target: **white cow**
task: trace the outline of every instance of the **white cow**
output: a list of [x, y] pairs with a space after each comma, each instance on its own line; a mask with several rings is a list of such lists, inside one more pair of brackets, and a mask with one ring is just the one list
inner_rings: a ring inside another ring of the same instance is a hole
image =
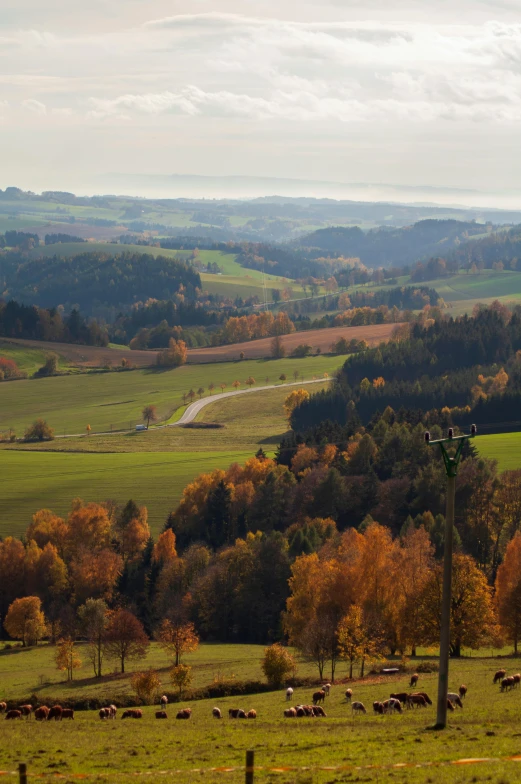
[[288, 687], [286, 691], [286, 701], [291, 701], [293, 696], [293, 689], [292, 687]]

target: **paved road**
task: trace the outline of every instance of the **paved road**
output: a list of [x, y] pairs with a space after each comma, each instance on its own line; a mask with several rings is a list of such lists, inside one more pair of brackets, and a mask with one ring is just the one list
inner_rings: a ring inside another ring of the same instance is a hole
[[[239, 390], [222, 393], [200, 399], [190, 404], [178, 421], [174, 423], [155, 426], [152, 430], [174, 427], [179, 427], [193, 421], [199, 412], [207, 406], [217, 401], [239, 395], [249, 394], [253, 394], [261, 391], [307, 385], [317, 383], [324, 383], [331, 379], [318, 378], [317, 379], [280, 384], [260, 386]], [[86, 436], [84, 432], [76, 434], [68, 434], [56, 435], [56, 438], [73, 438]], [[107, 431], [94, 433], [91, 435], [116, 435], [126, 431]]]

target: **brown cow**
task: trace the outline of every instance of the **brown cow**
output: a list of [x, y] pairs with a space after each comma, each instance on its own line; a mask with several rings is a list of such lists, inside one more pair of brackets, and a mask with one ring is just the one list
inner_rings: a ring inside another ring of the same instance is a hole
[[321, 702], [325, 701], [326, 694], [324, 690], [316, 691], [313, 695], [313, 704], [315, 705]]
[[165, 710], [155, 711], [155, 718], [158, 719], [166, 719], [168, 718], [167, 713]]
[[52, 720], [53, 719], [56, 721], [61, 721], [62, 719], [63, 708], [59, 705], [54, 705], [50, 710], [48, 716], [48, 720]]
[[401, 693], [392, 693], [390, 694], [390, 698], [398, 699], [401, 703], [406, 704], [409, 695], [405, 692]]
[[502, 692], [507, 690], [511, 690], [514, 686], [514, 680], [513, 676], [507, 676], [501, 680], [501, 684], [500, 689]]
[[0, 713], [4, 713], [7, 709], [7, 703], [5, 702], [0, 702]]
[[384, 711], [384, 707], [382, 702], [376, 701], [374, 702], [373, 703], [373, 711], [378, 714], [383, 715]]
[[410, 682], [410, 687], [415, 687], [417, 684], [419, 679], [419, 675], [418, 673], [414, 673], [411, 677]]
[[408, 707], [412, 707], [415, 705], [418, 707], [427, 707], [427, 703], [424, 696], [420, 694], [410, 694], [408, 697]]
[[251, 709], [247, 712], [246, 717], [246, 718], [251, 719], [255, 719], [257, 718], [257, 714], [255, 710], [253, 709]]
[[230, 708], [228, 712], [229, 717], [230, 719], [234, 719], [238, 718], [238, 715], [241, 709], [234, 708]]
[[415, 694], [420, 695], [423, 697], [428, 705], [432, 705], [432, 701], [426, 692], [415, 692]]
[[306, 713], [303, 707], [302, 706], [298, 706], [296, 709], [296, 715], [298, 718], [302, 718], [306, 716]]
[[[141, 709], [129, 709], [124, 711], [122, 715], [122, 719], [128, 718], [141, 719], [143, 714]], [[106, 718], [110, 718], [110, 711], [106, 717]], [[105, 707], [104, 711], [109, 711], [109, 709]]]
[[316, 717], [325, 717], [327, 716], [324, 710], [321, 706], [313, 706], [313, 715]]
[[25, 704], [19, 707], [20, 712], [21, 710], [22, 716], [24, 716], [28, 719], [30, 718], [33, 712], [33, 706], [29, 704]]
[[351, 702], [353, 691], [352, 693], [352, 689], [348, 688], [345, 693], [346, 700], [347, 702]]
[[190, 719], [191, 715], [192, 712], [190, 708], [179, 710], [176, 716], [176, 719]]
[[520, 675], [519, 673], [512, 676], [514, 680], [514, 687], [519, 686], [519, 685], [521, 682], [521, 673]]
[[400, 701], [394, 698], [390, 698], [390, 699], [383, 702], [384, 712], [387, 713], [391, 713], [396, 712], [401, 713], [403, 712], [402, 707]]
[[297, 716], [297, 711], [294, 707], [284, 710], [284, 717], [289, 718], [293, 718]]
[[65, 719], [74, 720], [74, 709], [68, 708], [64, 708], [62, 712], [62, 719]]
[[14, 709], [15, 710], [11, 710], [7, 711], [6, 716], [5, 715], [6, 720], [19, 719], [21, 719], [22, 716], [21, 711]]
[[218, 707], [214, 707], [212, 710], [212, 716], [217, 719], [221, 719], [222, 717], [222, 715], [220, 710]]
[[362, 702], [358, 701], [356, 701], [352, 703], [352, 713], [361, 713], [366, 714], [367, 712], [365, 707]]
[[[99, 718], [103, 720], [108, 719], [110, 716], [110, 712], [109, 708], [104, 707], [99, 710]], [[127, 710], [126, 713], [130, 713]], [[125, 716], [121, 717], [125, 719]]]
[[461, 685], [459, 688], [459, 695], [461, 699], [464, 699], [466, 697], [467, 691], [467, 686], [465, 685]]
[[450, 700], [448, 698], [447, 700], [447, 707], [449, 711], [454, 712], [455, 710], [454, 706]]
[[496, 683], [501, 681], [506, 675], [506, 670], [502, 669], [501, 669], [497, 671], [496, 672], [493, 679], [493, 683], [496, 684]]
[[37, 721], [43, 721], [47, 720], [50, 709], [46, 706], [41, 706], [35, 710], [34, 714]]

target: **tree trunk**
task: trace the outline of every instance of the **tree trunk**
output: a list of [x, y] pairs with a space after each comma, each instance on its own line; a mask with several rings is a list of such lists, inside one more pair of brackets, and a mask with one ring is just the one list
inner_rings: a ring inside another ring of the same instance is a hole
[[361, 666], [360, 677], [363, 678], [364, 676], [365, 657], [363, 657], [361, 661]]
[[121, 658], [121, 673], [123, 674], [125, 671], [125, 656], [123, 655], [119, 658]]
[[352, 680], [353, 674], [353, 661], [351, 658], [350, 662], [350, 666], [349, 675], [350, 680]]
[[411, 648], [411, 657], [416, 657], [416, 647], [414, 644]]
[[318, 662], [319, 676], [320, 680], [323, 680], [323, 675], [324, 665], [322, 662]]
[[516, 657], [518, 653], [518, 644], [517, 635], [514, 639], [514, 653]]

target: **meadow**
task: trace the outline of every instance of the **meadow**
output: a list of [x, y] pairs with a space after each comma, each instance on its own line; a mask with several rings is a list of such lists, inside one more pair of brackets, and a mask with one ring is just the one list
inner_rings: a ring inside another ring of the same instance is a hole
[[[142, 721], [100, 721], [95, 710], [76, 711], [74, 722], [8, 722], [2, 725], [0, 769], [13, 771], [21, 760], [28, 763], [29, 774], [55, 778], [57, 774], [72, 782], [76, 777], [124, 782], [148, 775], [185, 781], [244, 782], [245, 749], [255, 750], [255, 781], [312, 784], [361, 781], [394, 781], [415, 784], [479, 782], [498, 784], [520, 780], [517, 761], [486, 761], [472, 765], [448, 765], [457, 759], [500, 758], [521, 754], [520, 689], [502, 694], [491, 680], [499, 659], [482, 652], [478, 655], [451, 662], [450, 689], [456, 689], [463, 681], [469, 688], [463, 709], [451, 714], [446, 731], [430, 731], [435, 719], [435, 708], [405, 710], [402, 715], [381, 716], [371, 713], [372, 701], [386, 699], [391, 692], [409, 691], [409, 675], [371, 676], [350, 683], [355, 699], [363, 701], [368, 715], [354, 717], [344, 697], [346, 669], [340, 666], [336, 677], [345, 681], [333, 686], [325, 705], [326, 719], [283, 719], [286, 704], [284, 690], [244, 696], [185, 702], [193, 710], [190, 721], [174, 721], [179, 704], [168, 706], [168, 721], [157, 722], [153, 716], [157, 706], [144, 707]], [[0, 655], [4, 686], [8, 694], [28, 697], [32, 686], [38, 702], [49, 704], [48, 696], [76, 700], [92, 693], [92, 680], [46, 686], [47, 677], [52, 677], [52, 651], [44, 647], [37, 651], [18, 650]], [[196, 683], [243, 677], [259, 679], [262, 646], [205, 645], [185, 659], [194, 669]], [[154, 647], [143, 665], [159, 666], [163, 687], [168, 686], [166, 657]], [[226, 714], [230, 707], [255, 708], [256, 721], [231, 721]], [[437, 674], [420, 674], [419, 688], [436, 700]], [[119, 678], [110, 675], [101, 688], [107, 702], [116, 697]], [[313, 687], [296, 687], [292, 704], [310, 703]], [[225, 717], [220, 721], [211, 718], [212, 707], [218, 706]], [[309, 665], [299, 662], [297, 677], [310, 674]], [[501, 659], [501, 664], [515, 671], [516, 663]], [[218, 767], [232, 768], [226, 772], [210, 769]], [[417, 662], [413, 660], [407, 665], [412, 670]]]
[[480, 435], [474, 443], [478, 451], [481, 456], [497, 460], [499, 471], [512, 470], [521, 468], [521, 433], [517, 432], [505, 433], [487, 435]]
[[219, 384], [226, 383], [226, 391], [230, 391], [232, 382], [239, 380], [244, 388], [247, 377], [253, 376], [257, 385], [282, 383], [278, 379], [285, 374], [288, 381], [294, 381], [294, 373], [307, 380], [327, 374], [331, 377], [346, 359], [341, 356], [314, 356], [301, 359], [262, 360], [248, 360], [210, 365], [187, 365], [169, 370], [152, 368], [120, 372], [103, 372], [38, 379], [27, 379], [0, 384], [0, 432], [11, 429], [21, 436], [27, 427], [38, 417], [44, 418], [59, 434], [83, 434], [89, 423], [93, 431], [130, 430], [141, 420], [141, 413], [145, 405], [154, 404], [157, 408], [158, 421], [168, 421], [183, 403], [182, 395], [192, 390], [205, 389], [201, 396], [210, 396], [208, 387], [212, 382], [215, 386], [214, 394], [220, 391]]

